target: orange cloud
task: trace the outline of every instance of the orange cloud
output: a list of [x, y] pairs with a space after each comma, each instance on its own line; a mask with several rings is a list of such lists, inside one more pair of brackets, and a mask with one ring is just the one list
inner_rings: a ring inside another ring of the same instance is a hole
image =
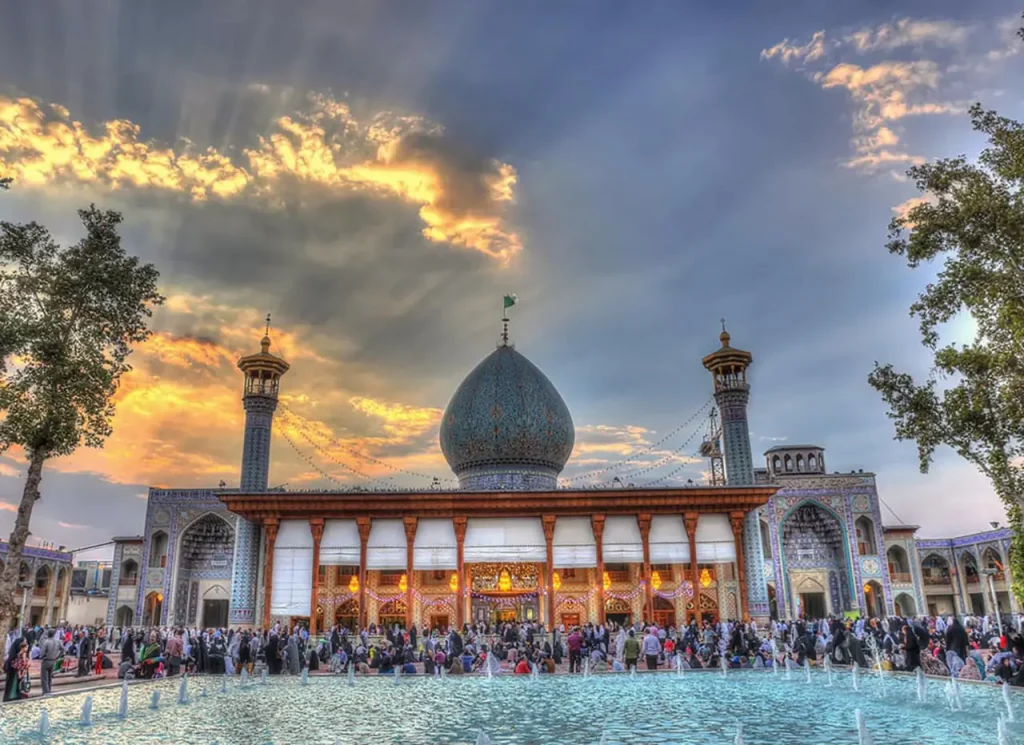
[[434, 430], [438, 428], [443, 414], [442, 409], [416, 407], [403, 404], [383, 402], [371, 398], [355, 396], [349, 399], [350, 404], [357, 410], [380, 421], [383, 429], [389, 437], [404, 441]]
[[274, 205], [302, 204], [289, 187], [312, 184], [330, 194], [372, 193], [418, 206], [426, 240], [470, 248], [507, 264], [522, 248], [521, 238], [505, 224], [505, 208], [513, 199], [517, 176], [513, 166], [493, 159], [470, 158], [451, 149], [440, 128], [418, 117], [380, 113], [365, 123], [354, 116], [347, 105], [328, 96], [311, 96], [307, 110], [278, 118], [271, 133], [259, 139], [258, 146], [242, 150], [247, 163], [241, 165], [213, 148], [201, 150], [185, 140], [177, 148], [144, 141], [136, 123], [114, 119], [94, 134], [60, 105], [42, 105], [28, 98], [0, 98], [0, 159], [7, 175], [26, 185], [85, 184], [113, 189], [142, 188], [180, 193], [195, 201], [261, 196]]
[[0, 511], [18, 512], [18, 505], [12, 504], [4, 501], [0, 501]]
[[0, 476], [12, 477], [16, 478], [20, 476], [20, 471], [17, 469], [5, 463], [0, 463]]

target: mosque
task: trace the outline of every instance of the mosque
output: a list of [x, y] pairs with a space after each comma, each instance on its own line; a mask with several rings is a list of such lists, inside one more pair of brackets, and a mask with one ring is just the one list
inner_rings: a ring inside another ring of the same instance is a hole
[[275, 622], [307, 623], [312, 633], [338, 623], [349, 627], [394, 623], [442, 628], [471, 622], [527, 619], [550, 625], [648, 619], [667, 626], [697, 620], [837, 615], [1018, 611], [1003, 569], [1010, 539], [1008, 528], [949, 540], [917, 540], [914, 526], [883, 527], [874, 475], [865, 472], [827, 474], [822, 446], [788, 446], [769, 449], [763, 467], [754, 467], [747, 418], [751, 353], [733, 347], [724, 328], [719, 347], [701, 360], [712, 379], [716, 426], [700, 452], [711, 460], [709, 485], [634, 485], [572, 486], [580, 477], [559, 484], [559, 476], [572, 452], [576, 435], [569, 409], [550, 380], [509, 342], [507, 322], [499, 345], [461, 382], [442, 416], [439, 444], [459, 486], [408, 490], [297, 491], [268, 488], [273, 420], [287, 362], [271, 352], [269, 334], [262, 339], [260, 352], [239, 359], [246, 416], [239, 486], [198, 489], [150, 488], [144, 535], [116, 538], [107, 624], [267, 627]]

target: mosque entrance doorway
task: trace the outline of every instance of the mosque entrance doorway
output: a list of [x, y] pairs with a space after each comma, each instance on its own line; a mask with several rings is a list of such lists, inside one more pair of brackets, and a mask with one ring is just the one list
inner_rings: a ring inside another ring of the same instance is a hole
[[334, 621], [337, 625], [350, 631], [355, 631], [358, 624], [358, 604], [355, 599], [351, 598], [336, 606]]
[[663, 629], [676, 625], [676, 612], [673, 604], [667, 600], [661, 597], [655, 597], [653, 601], [653, 610], [654, 622], [658, 627]]
[[221, 599], [204, 599], [202, 612], [203, 622], [203, 627], [208, 628], [226, 628], [228, 625], [228, 609], [229, 601]]
[[827, 613], [825, 596], [824, 592], [805, 592], [800, 595], [802, 612], [805, 618], [821, 619], [827, 617]]
[[430, 616], [430, 626], [431, 630], [436, 630], [440, 632], [443, 632], [447, 631], [450, 625], [450, 616], [447, 614], [434, 614]]

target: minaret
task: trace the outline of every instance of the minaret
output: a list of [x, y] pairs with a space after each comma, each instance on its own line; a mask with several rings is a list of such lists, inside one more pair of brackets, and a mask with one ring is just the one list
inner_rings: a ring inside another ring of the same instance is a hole
[[[704, 367], [712, 373], [714, 381], [714, 397], [721, 415], [727, 484], [731, 486], [753, 485], [754, 479], [747, 411], [749, 388], [746, 372], [752, 361], [751, 353], [733, 348], [723, 319], [720, 337], [721, 347], [702, 359]], [[759, 521], [756, 510], [746, 516], [744, 524], [744, 543], [749, 613], [754, 619], [768, 618], [769, 611]]]
[[[281, 358], [270, 353], [270, 317], [268, 313], [266, 331], [260, 343], [261, 352], [241, 358], [237, 364], [244, 374], [243, 404], [246, 414], [240, 481], [240, 491], [245, 492], [267, 491], [268, 483], [273, 416], [277, 406], [280, 379], [289, 369], [288, 363]], [[237, 522], [229, 623], [252, 625], [255, 621], [256, 584], [259, 566], [260, 526], [238, 517]]]

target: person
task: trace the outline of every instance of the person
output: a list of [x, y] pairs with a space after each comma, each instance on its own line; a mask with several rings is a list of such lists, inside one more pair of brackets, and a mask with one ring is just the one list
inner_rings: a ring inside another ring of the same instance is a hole
[[627, 669], [635, 668], [640, 654], [640, 643], [635, 637], [635, 631], [631, 628], [624, 643], [623, 656]]
[[650, 631], [643, 640], [642, 651], [646, 658], [646, 662], [648, 670], [653, 670], [657, 668], [658, 657], [661, 651], [661, 646], [657, 634]]
[[581, 672], [581, 654], [583, 639], [578, 627], [573, 629], [572, 633], [568, 636], [566, 643], [569, 654], [569, 673]]
[[208, 652], [209, 662], [209, 673], [216, 675], [222, 675], [226, 673], [225, 658], [227, 654], [227, 646], [220, 630], [219, 629], [214, 632], [213, 638], [210, 643]]
[[525, 674], [530, 674], [531, 670], [528, 662], [525, 656], [521, 657], [515, 667], [514, 674], [518, 675]]
[[165, 651], [168, 661], [168, 677], [177, 676], [180, 670], [183, 653], [183, 642], [181, 636], [181, 629], [176, 629], [173, 634], [167, 641]]
[[5, 661], [4, 670], [6, 677], [6, 682], [3, 700], [6, 702], [28, 697], [30, 686], [29, 672], [28, 645], [24, 637], [19, 637], [10, 646], [8, 656]]
[[46, 636], [40, 648], [40, 679], [42, 695], [47, 695], [51, 693], [52, 679], [53, 674], [56, 663], [60, 656], [62, 651], [62, 647], [55, 637], [55, 629], [50, 629], [46, 632]]

